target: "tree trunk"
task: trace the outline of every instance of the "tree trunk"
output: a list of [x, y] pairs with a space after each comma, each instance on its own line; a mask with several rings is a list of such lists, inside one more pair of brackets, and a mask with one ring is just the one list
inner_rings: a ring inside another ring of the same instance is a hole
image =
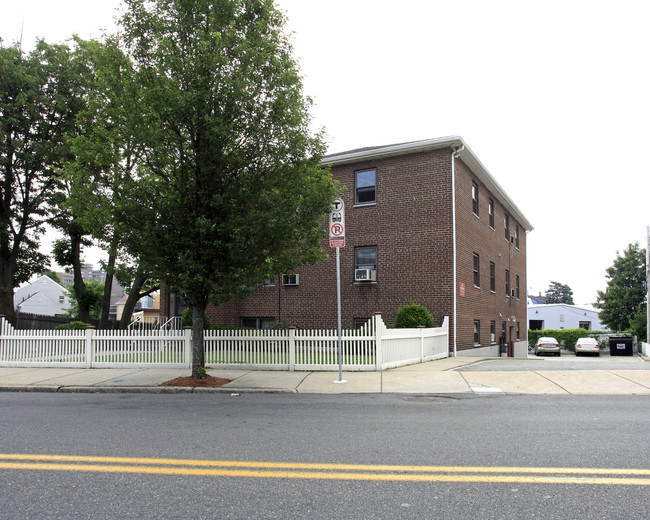
[[15, 268], [12, 264], [14, 263], [13, 258], [6, 260], [4, 258], [0, 260], [0, 314], [5, 316], [8, 321], [15, 327], [17, 322], [17, 315], [14, 308], [14, 278]]
[[204, 318], [205, 310], [207, 306], [207, 302], [196, 305], [189, 305], [192, 312], [192, 378], [196, 379], [200, 379], [202, 375], [201, 371], [205, 366], [204, 341]]
[[71, 251], [72, 255], [73, 279], [73, 289], [77, 300], [78, 310], [78, 319], [86, 323], [90, 323], [90, 303], [84, 294], [86, 289], [81, 270], [81, 248], [82, 236], [80, 233], [70, 232]]
[[147, 277], [142, 270], [138, 268], [127, 298], [120, 321], [119, 328], [123, 330], [127, 329], [131, 321], [133, 312], [141, 295], [140, 293], [143, 285], [147, 279]]
[[114, 274], [114, 269], [116, 258], [114, 254], [110, 253], [108, 258], [108, 262], [105, 281], [103, 298], [102, 307], [99, 324], [99, 329], [104, 329], [108, 328], [109, 318], [110, 304]]

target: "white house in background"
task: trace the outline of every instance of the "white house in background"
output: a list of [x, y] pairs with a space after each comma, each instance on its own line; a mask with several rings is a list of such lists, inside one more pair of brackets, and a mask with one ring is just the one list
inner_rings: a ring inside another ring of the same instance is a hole
[[70, 304], [65, 288], [44, 274], [35, 280], [17, 289], [14, 294], [14, 307], [17, 312], [49, 316], [61, 315], [66, 313], [65, 309], [69, 308]]
[[528, 328], [532, 330], [549, 329], [557, 330], [566, 329], [585, 328], [586, 330], [601, 331], [607, 330], [606, 326], [602, 324], [599, 318], [599, 311], [594, 308], [564, 304], [528, 304]]

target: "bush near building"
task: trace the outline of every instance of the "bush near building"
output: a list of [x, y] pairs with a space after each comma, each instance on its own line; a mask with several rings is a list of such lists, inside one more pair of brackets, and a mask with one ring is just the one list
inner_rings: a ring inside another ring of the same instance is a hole
[[397, 313], [395, 324], [395, 328], [414, 328], [420, 326], [424, 326], [428, 328], [434, 327], [434, 323], [432, 315], [427, 310], [424, 306], [411, 302], [411, 303], [400, 308]]

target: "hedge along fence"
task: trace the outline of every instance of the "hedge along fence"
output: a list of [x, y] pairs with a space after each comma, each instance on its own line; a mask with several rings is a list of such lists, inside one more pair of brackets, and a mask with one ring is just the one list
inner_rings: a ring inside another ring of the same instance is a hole
[[552, 329], [532, 330], [528, 330], [528, 341], [530, 349], [534, 349], [537, 342], [540, 337], [552, 337], [556, 339], [564, 349], [572, 352], [575, 351], [575, 344], [579, 338], [587, 337], [591, 337], [597, 340], [602, 349], [609, 349], [609, 342], [601, 340], [603, 336], [617, 335], [609, 333], [596, 331], [590, 331], [583, 328], [576, 329], [566, 329], [556, 330]]

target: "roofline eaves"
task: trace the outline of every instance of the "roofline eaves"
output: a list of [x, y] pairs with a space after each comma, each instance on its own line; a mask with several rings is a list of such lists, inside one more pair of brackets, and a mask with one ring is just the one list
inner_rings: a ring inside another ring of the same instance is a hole
[[448, 148], [453, 150], [460, 149], [459, 157], [505, 208], [523, 227], [527, 233], [535, 229], [514, 202], [507, 194], [460, 136], [449, 136], [440, 138], [349, 151], [325, 156], [322, 162], [322, 166], [335, 166], [349, 164], [357, 162], [382, 159], [397, 156]]

